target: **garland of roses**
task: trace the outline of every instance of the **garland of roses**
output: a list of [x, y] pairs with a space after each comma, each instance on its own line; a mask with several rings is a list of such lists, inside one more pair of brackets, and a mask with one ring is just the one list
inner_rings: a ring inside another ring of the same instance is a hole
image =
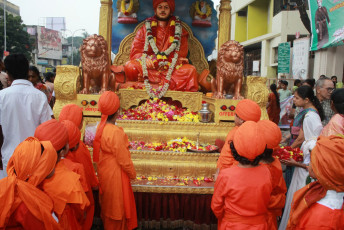
[[[170, 46], [164, 51], [159, 51], [156, 45], [156, 37], [157, 19], [153, 18], [150, 20], [146, 20], [145, 24], [146, 28], [146, 36], [144, 48], [144, 52], [141, 58], [142, 67], [143, 71], [144, 84], [148, 95], [152, 98], [160, 98], [164, 96], [168, 89], [172, 74], [175, 68], [178, 58], [178, 53], [180, 48], [180, 44], [182, 30], [181, 23], [178, 17], [172, 16], [171, 20], [169, 25], [171, 30], [169, 34], [174, 34], [174, 36], [170, 36], [169, 39]], [[148, 72], [146, 63], [146, 59], [148, 54], [149, 45], [153, 51], [156, 56], [159, 67], [164, 67], [169, 66], [169, 68], [166, 77], [165, 76], [166, 81], [163, 86], [158, 88], [156, 93], [153, 91], [152, 87], [149, 82], [148, 77]], [[172, 55], [174, 57], [171, 59]]]
[[133, 7], [133, 0], [130, 0], [129, 6], [127, 10], [126, 7], [125, 0], [122, 0], [121, 3], [121, 12], [128, 16], [129, 15], [131, 14]]
[[212, 10], [208, 4], [206, 3], [205, 2], [207, 11], [206, 13], [201, 12], [200, 7], [200, 2], [198, 1], [196, 1], [195, 7], [196, 13], [202, 17], [202, 18], [206, 18], [210, 16]]

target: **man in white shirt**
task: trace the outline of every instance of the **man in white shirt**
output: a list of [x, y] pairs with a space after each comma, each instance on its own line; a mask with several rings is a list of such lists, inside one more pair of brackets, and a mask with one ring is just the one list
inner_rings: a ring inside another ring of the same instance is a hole
[[27, 80], [28, 78], [29, 63], [25, 56], [21, 54], [13, 54], [6, 57], [4, 62], [8, 76], [13, 82], [11, 86], [0, 91], [0, 136], [3, 136], [3, 142], [1, 148], [1, 150], [3, 169], [0, 173], [0, 179], [7, 176], [6, 169], [8, 162], [18, 144], [25, 140], [28, 136], [34, 136], [34, 133], [37, 126], [50, 119], [53, 114], [51, 109], [48, 104], [46, 95], [42, 92], [34, 87], [31, 82]]

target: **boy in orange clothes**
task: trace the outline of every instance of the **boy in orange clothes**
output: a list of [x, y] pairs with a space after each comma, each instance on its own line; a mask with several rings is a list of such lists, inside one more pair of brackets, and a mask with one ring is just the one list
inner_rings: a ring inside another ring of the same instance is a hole
[[57, 159], [57, 155], [55, 150], [50, 142], [39, 142], [39, 140], [33, 137], [29, 137], [18, 145], [8, 163], [7, 172], [8, 176], [0, 181], [0, 229], [9, 229], [46, 230], [60, 229], [57, 223], [52, 216], [53, 204], [51, 198], [38, 188], [42, 181], [50, 177], [54, 174], [54, 170]]
[[317, 141], [316, 145], [311, 153], [311, 162], [309, 166], [309, 172], [310, 176], [317, 179], [317, 181], [311, 183], [294, 193], [293, 203], [287, 228], [288, 230], [301, 229], [328, 229], [339, 230], [344, 229], [344, 170], [344, 140], [343, 136], [330, 136], [328, 137], [320, 136]]
[[[66, 158], [71, 160], [71, 161], [79, 163], [83, 165], [86, 176], [86, 180], [89, 192], [86, 193], [87, 196], [90, 202], [90, 205], [87, 210], [87, 215], [86, 220], [83, 226], [83, 229], [87, 230], [91, 228], [93, 221], [95, 204], [93, 195], [92, 190], [98, 190], [99, 182], [94, 169], [92, 162], [90, 153], [87, 147], [83, 141], [79, 137], [78, 143], [78, 147], [71, 151], [73, 153], [67, 155]], [[74, 104], [68, 104], [63, 107], [60, 113], [59, 117], [59, 121], [69, 120], [75, 124], [80, 130], [82, 127], [83, 113], [82, 108]]]
[[35, 132], [35, 136], [40, 140], [46, 140], [51, 142], [59, 156], [59, 160], [56, 166], [54, 176], [43, 183], [43, 190], [53, 199], [54, 205], [54, 211], [57, 215], [59, 220], [59, 225], [64, 229], [68, 229], [72, 230], [77, 229], [82, 229], [82, 224], [85, 219], [85, 210], [89, 203], [84, 190], [80, 182], [80, 176], [69, 169], [63, 160], [61, 162], [60, 158], [68, 153], [69, 149], [68, 138], [68, 134], [67, 130], [63, 124], [54, 119], [45, 122], [38, 126]]
[[98, 110], [102, 113], [101, 122], [98, 126], [94, 142], [94, 161], [98, 163], [98, 171], [100, 186], [102, 193], [100, 195], [101, 215], [105, 230], [124, 229], [133, 229], [137, 227], [137, 222], [136, 209], [134, 197], [130, 182], [130, 179], [136, 178], [136, 174], [130, 154], [129, 148], [128, 138], [121, 127], [118, 127], [114, 124], [119, 113], [120, 102], [118, 97], [114, 92], [106, 91], [101, 96], [98, 103]]
[[235, 161], [233, 157], [232, 156], [229, 144], [233, 139], [235, 133], [239, 126], [243, 124], [246, 121], [252, 121], [256, 122], [260, 120], [261, 114], [261, 110], [258, 104], [255, 102], [249, 99], [242, 99], [237, 105], [235, 112], [235, 126], [228, 134], [226, 138], [225, 143], [221, 151], [220, 156], [217, 162], [218, 173], [221, 169], [227, 168], [233, 165]]
[[267, 147], [265, 150], [263, 160], [262, 158], [261, 163], [265, 164], [269, 170], [271, 174], [272, 182], [272, 191], [268, 208], [268, 225], [270, 230], [277, 230], [277, 218], [282, 215], [282, 209], [284, 208], [287, 190], [285, 181], [284, 181], [282, 169], [280, 161], [272, 156], [273, 150], [274, 148], [278, 147], [281, 140], [282, 134], [278, 126], [273, 122], [269, 120], [262, 120], [257, 123], [260, 131], [264, 137]]
[[239, 127], [235, 133], [233, 142], [230, 143], [231, 151], [235, 160], [239, 163], [230, 167], [231, 168], [222, 169], [215, 184], [214, 193], [212, 199], [211, 207], [215, 215], [218, 219], [218, 230], [231, 229], [245, 229], [268, 230], [267, 219], [268, 205], [272, 189], [270, 172], [264, 165], [258, 165], [264, 152], [266, 144], [264, 139], [259, 130], [257, 123], [252, 121], [247, 121]]

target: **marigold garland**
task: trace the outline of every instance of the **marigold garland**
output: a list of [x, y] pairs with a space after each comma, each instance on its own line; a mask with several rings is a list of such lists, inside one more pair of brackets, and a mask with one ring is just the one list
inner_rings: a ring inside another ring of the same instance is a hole
[[[142, 67], [143, 71], [144, 84], [148, 95], [152, 98], [160, 98], [164, 96], [168, 89], [172, 74], [176, 66], [178, 58], [178, 54], [180, 47], [180, 43], [182, 30], [181, 23], [178, 17], [172, 15], [169, 25], [171, 29], [171, 34], [175, 33], [174, 36], [169, 37], [169, 41], [170, 45], [165, 51], [159, 51], [156, 44], [156, 35], [157, 19], [153, 18], [146, 20], [145, 24], [146, 28], [146, 38], [144, 48], [144, 52], [141, 58]], [[162, 68], [167, 69], [168, 65], [168, 71], [166, 77], [165, 76], [166, 81], [163, 85], [158, 88], [156, 92], [154, 92], [152, 87], [149, 82], [148, 77], [148, 72], [146, 63], [146, 59], [148, 54], [149, 45], [151, 47], [156, 57], [157, 61], [158, 68]]]

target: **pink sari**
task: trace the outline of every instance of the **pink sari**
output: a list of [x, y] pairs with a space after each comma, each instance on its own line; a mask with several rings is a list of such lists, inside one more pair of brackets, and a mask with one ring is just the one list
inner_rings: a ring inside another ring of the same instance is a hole
[[337, 135], [340, 134], [344, 135], [344, 115], [338, 113], [334, 115], [329, 122], [323, 129], [320, 135], [323, 136]]

